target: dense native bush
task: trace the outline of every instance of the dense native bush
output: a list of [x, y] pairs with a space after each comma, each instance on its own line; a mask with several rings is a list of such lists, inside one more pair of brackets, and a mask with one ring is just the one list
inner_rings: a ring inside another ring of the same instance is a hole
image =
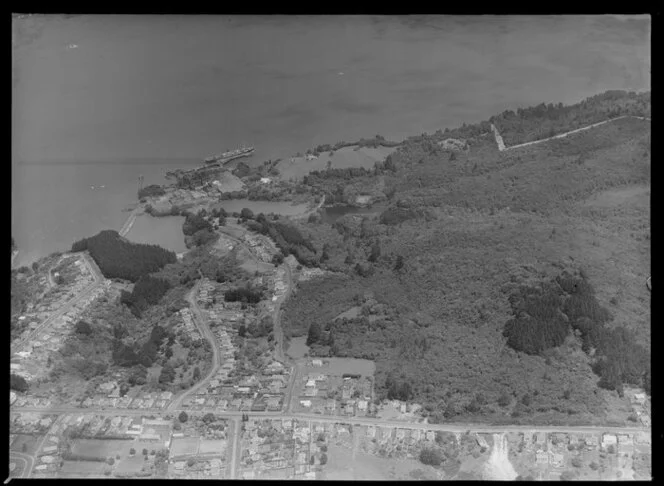
[[156, 197], [164, 195], [165, 191], [162, 186], [158, 185], [149, 185], [139, 190], [138, 194], [138, 198], [141, 199], [148, 197]]
[[196, 214], [188, 214], [183, 224], [183, 233], [188, 236], [191, 236], [198, 232], [202, 230], [207, 230], [212, 231], [212, 225], [207, 221], [203, 215], [200, 212]]
[[640, 93], [621, 91], [616, 91], [607, 92], [594, 96], [574, 105], [564, 106], [561, 102], [555, 105], [542, 103], [536, 106], [515, 110], [508, 110], [490, 119], [498, 128], [505, 142], [508, 146], [546, 138], [592, 124], [625, 115], [650, 117], [650, 93]]

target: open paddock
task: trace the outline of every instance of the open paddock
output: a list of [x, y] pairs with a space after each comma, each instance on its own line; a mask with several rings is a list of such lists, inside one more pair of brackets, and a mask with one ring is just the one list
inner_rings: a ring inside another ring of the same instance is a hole
[[207, 455], [224, 456], [227, 450], [228, 444], [226, 440], [201, 440], [198, 451], [198, 455]]
[[311, 160], [307, 160], [306, 157], [296, 157], [280, 161], [276, 167], [280, 174], [281, 180], [288, 180], [292, 178], [300, 179], [312, 171], [321, 171], [326, 169], [329, 161], [332, 168], [359, 168], [372, 169], [376, 161], [383, 161], [389, 155], [395, 151], [396, 147], [386, 147], [380, 146], [376, 148], [350, 146], [339, 149], [331, 155], [327, 152], [319, 154], [318, 158]]
[[140, 472], [146, 462], [140, 450], [137, 450], [137, 454], [132, 457], [126, 457], [117, 462], [115, 469], [115, 473], [123, 476], [135, 474]]
[[184, 455], [194, 455], [198, 454], [200, 438], [185, 437], [187, 438], [174, 438], [171, 443], [170, 452], [171, 457], [179, 456]]
[[71, 453], [77, 455], [87, 457], [96, 457], [100, 458], [115, 457], [116, 455], [129, 456], [129, 451], [132, 447], [139, 451], [138, 447], [133, 440], [115, 440], [93, 439], [77, 439], [72, 445]]
[[440, 474], [433, 467], [425, 465], [414, 459], [397, 460], [390, 458], [382, 458], [374, 455], [361, 452], [354, 452], [350, 449], [330, 444], [328, 448], [328, 461], [321, 474], [321, 480], [409, 480], [418, 479], [437, 480], [441, 479]]
[[314, 367], [308, 365], [308, 360], [304, 361], [301, 368], [305, 374], [313, 373], [318, 374], [322, 374], [334, 376], [340, 376], [346, 373], [359, 374], [363, 377], [373, 377], [375, 372], [375, 363], [371, 360], [348, 358], [324, 358], [324, 363], [322, 367]]
[[104, 475], [104, 470], [107, 465], [105, 462], [83, 461], [64, 461], [64, 462], [58, 473], [58, 477], [74, 477], [78, 478], [84, 476], [100, 477]]
[[29, 455], [33, 455], [37, 452], [36, 448], [38, 443], [41, 439], [40, 436], [25, 434], [18, 434], [15, 438], [11, 445], [10, 450], [14, 452], [24, 453]]

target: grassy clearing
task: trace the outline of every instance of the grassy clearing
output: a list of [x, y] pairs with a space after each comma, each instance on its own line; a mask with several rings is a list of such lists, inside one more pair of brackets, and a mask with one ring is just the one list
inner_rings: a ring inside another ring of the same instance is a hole
[[130, 440], [114, 440], [92, 439], [78, 439], [72, 443], [72, 447], [71, 452], [74, 454], [91, 458], [95, 457], [102, 458], [115, 457], [116, 455], [129, 456], [129, 451], [132, 447], [136, 447], [134, 441]]
[[108, 466], [104, 463], [85, 461], [65, 461], [57, 474], [61, 477], [68, 477], [77, 478], [83, 476], [92, 476], [94, 477], [103, 476], [104, 471]]
[[277, 165], [281, 180], [300, 179], [312, 171], [319, 170], [324, 170], [329, 167], [336, 168], [362, 167], [368, 169], [372, 168], [377, 161], [382, 161], [390, 154], [394, 152], [397, 148], [380, 146], [376, 148], [352, 146], [342, 148], [332, 153], [326, 152], [320, 154], [317, 159], [312, 160], [308, 160], [304, 157], [297, 157], [279, 162]]
[[171, 456], [190, 455], [195, 455], [198, 453], [199, 443], [199, 438], [186, 437], [188, 438], [173, 438], [170, 449], [171, 453]]

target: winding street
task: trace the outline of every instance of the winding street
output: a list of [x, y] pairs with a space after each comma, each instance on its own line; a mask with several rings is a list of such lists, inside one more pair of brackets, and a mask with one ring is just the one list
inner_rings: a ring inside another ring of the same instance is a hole
[[40, 325], [36, 328], [25, 338], [14, 343], [14, 348], [12, 354], [22, 350], [26, 344], [34, 340], [37, 335], [39, 334], [55, 320], [68, 312], [75, 304], [84, 299], [105, 280], [99, 269], [88, 254], [83, 253], [83, 259], [90, 272], [93, 277], [93, 282], [76, 296], [66, 303], [60, 308], [54, 312]]
[[30, 456], [26, 454], [13, 451], [10, 451], [10, 456], [9, 458], [10, 462], [20, 463], [20, 466], [16, 466], [20, 468], [20, 475], [18, 475], [12, 471], [9, 477], [12, 478], [27, 478], [29, 477], [34, 465], [34, 459]]
[[178, 397], [169, 405], [168, 410], [178, 409], [185, 398], [195, 394], [211, 380], [218, 370], [221, 365], [221, 358], [215, 338], [208, 325], [207, 320], [203, 315], [197, 303], [196, 299], [201, 280], [197, 280], [191, 291], [187, 294], [186, 299], [190, 304], [190, 308], [192, 312], [194, 322], [203, 336], [208, 340], [211, 346], [213, 354], [213, 365], [209, 371], [198, 383]]

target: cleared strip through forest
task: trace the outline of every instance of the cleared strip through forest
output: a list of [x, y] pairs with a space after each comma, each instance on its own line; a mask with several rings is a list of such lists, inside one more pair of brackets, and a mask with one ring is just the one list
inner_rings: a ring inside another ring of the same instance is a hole
[[508, 147], [505, 146], [503, 139], [495, 125], [491, 125], [499, 151], [505, 151], [532, 145], [549, 141], [555, 139], [563, 138], [569, 135], [602, 125], [607, 123], [626, 118], [634, 118], [648, 121], [652, 120], [649, 118], [630, 115], [625, 115], [593, 124], [577, 129], [543, 139], [519, 144]]

